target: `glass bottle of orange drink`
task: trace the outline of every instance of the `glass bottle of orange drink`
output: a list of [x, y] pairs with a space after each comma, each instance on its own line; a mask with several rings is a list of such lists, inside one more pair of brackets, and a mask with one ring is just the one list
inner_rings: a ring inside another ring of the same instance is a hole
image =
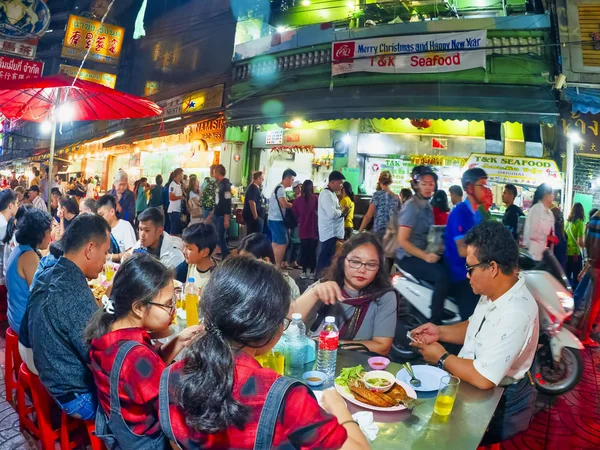
[[185, 302], [186, 318], [187, 326], [198, 325], [199, 321], [198, 307], [199, 295], [198, 289], [195, 284], [195, 278], [189, 278], [186, 284], [185, 289]]

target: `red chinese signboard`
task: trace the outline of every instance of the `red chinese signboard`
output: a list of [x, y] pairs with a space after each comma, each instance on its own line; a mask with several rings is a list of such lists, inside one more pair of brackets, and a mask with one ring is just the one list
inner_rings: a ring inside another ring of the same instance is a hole
[[0, 80], [12, 80], [37, 78], [42, 76], [44, 62], [38, 61], [30, 61], [12, 57], [0, 56]]
[[94, 61], [116, 65], [118, 62], [124, 38], [125, 29], [114, 25], [106, 24], [90, 19], [74, 15], [70, 15], [67, 25], [61, 56], [73, 59], [83, 59], [89, 50], [88, 58]]

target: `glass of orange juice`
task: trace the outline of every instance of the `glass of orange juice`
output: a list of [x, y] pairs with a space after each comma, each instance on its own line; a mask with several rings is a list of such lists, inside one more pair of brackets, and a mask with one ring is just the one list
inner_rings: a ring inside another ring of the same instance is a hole
[[111, 282], [114, 276], [114, 264], [112, 258], [113, 254], [108, 254], [106, 258], [105, 266], [104, 269], [106, 281]]
[[460, 379], [454, 376], [449, 375], [442, 377], [436, 400], [434, 407], [434, 413], [440, 416], [448, 416], [451, 412], [453, 408], [460, 383]]

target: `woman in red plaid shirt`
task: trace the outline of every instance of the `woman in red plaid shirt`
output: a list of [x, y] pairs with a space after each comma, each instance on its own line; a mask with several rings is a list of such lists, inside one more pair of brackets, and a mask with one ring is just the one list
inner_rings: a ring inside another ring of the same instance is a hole
[[[183, 449], [253, 449], [257, 438], [258, 425], [268, 392], [279, 376], [274, 371], [261, 367], [254, 357], [271, 351], [289, 323], [288, 316], [291, 297], [289, 286], [275, 266], [249, 257], [241, 256], [225, 260], [214, 272], [203, 290], [200, 309], [207, 331], [189, 346], [184, 360], [173, 365], [168, 376], [169, 431], [164, 430]], [[369, 449], [367, 441], [349, 412], [342, 398], [333, 390], [325, 391], [322, 400], [323, 410], [305, 385], [290, 388], [279, 409], [270, 448], [321, 449]], [[161, 398], [161, 421], [166, 429], [162, 411], [164, 407]]]
[[173, 272], [149, 254], [135, 254], [121, 265], [115, 277], [110, 299], [103, 299], [104, 307], [95, 314], [85, 332], [86, 341], [90, 344], [91, 367], [98, 390], [99, 406], [96, 418], [96, 432], [110, 447], [132, 450], [168, 448], [168, 443], [160, 428], [158, 413], [158, 400], [160, 377], [163, 370], [195, 335], [198, 330], [197, 326], [188, 328], [162, 346], [152, 344], [149, 332], [159, 336], [167, 334], [175, 312]]

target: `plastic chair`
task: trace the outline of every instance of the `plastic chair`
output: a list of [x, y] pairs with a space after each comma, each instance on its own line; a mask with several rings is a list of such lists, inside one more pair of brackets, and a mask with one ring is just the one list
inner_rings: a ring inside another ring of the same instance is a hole
[[[61, 450], [71, 450], [81, 448], [82, 446], [80, 442], [84, 434], [88, 435], [92, 450], [106, 450], [103, 441], [96, 437], [93, 433], [95, 430], [95, 421], [91, 420], [85, 421], [68, 416], [63, 410], [61, 418], [60, 438], [61, 442]], [[79, 439], [73, 439], [73, 437], [79, 437]]]
[[18, 348], [18, 335], [9, 327], [6, 331], [5, 367], [6, 401], [12, 404], [13, 398], [13, 390], [18, 390], [18, 379], [19, 369], [22, 363]]

